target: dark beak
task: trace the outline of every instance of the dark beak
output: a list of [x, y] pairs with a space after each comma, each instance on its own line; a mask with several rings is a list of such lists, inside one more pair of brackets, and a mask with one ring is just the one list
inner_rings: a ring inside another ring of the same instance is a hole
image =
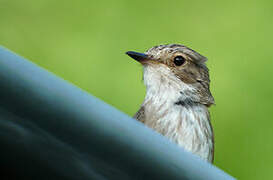
[[139, 61], [140, 62], [148, 59], [148, 55], [144, 54], [145, 53], [140, 53], [132, 51], [128, 51], [127, 53], [126, 51], [126, 54], [137, 61]]

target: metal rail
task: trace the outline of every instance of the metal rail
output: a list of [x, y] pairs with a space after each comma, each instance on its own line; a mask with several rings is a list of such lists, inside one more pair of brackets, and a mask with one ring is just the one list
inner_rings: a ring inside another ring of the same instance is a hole
[[84, 180], [99, 179], [178, 179], [201, 180], [228, 180], [235, 179], [216, 167], [183, 150], [160, 135], [116, 109], [60, 78], [4, 48], [0, 48], [0, 158], [1, 178], [16, 179], [22, 178], [35, 179], [79, 179]]

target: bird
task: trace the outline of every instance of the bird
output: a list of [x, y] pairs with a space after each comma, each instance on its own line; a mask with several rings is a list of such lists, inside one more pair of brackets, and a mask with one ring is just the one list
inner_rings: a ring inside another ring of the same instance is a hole
[[208, 108], [214, 104], [214, 99], [210, 91], [210, 84], [209, 71], [206, 65], [207, 58], [192, 49], [180, 44], [166, 44], [152, 47], [144, 53], [129, 51], [125, 53], [143, 66], [143, 80], [146, 87], [146, 94], [143, 102], [139, 109], [134, 116], [134, 118], [166, 137], [171, 141], [182, 147], [187, 151], [193, 153], [209, 163], [213, 163], [214, 157], [214, 135], [209, 113]]

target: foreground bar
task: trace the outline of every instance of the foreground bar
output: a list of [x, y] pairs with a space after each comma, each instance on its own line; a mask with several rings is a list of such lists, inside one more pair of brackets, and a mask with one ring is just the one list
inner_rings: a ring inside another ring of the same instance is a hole
[[184, 151], [160, 135], [107, 104], [67, 82], [61, 79], [32, 63], [3, 48], [0, 49], [0, 157], [1, 179], [17, 179], [22, 178], [35, 179], [79, 179], [84, 180], [99, 179], [170, 179], [209, 180], [229, 180], [234, 179], [216, 167], [205, 162], [193, 155]]

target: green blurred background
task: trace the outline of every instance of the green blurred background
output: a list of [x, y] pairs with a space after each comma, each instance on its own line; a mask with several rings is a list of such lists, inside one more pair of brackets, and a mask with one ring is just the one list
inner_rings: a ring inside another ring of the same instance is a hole
[[264, 0], [256, 1], [249, 0], [233, 1], [204, 0], [194, 1], [162, 1], [154, 0], [146, 1], [142, 0], [134, 1], [125, 0], [105, 1], [80, 0], [76, 1], [36, 0], [0, 0], [0, 44], [14, 51], [85, 90], [130, 115], [135, 113], [143, 100], [145, 93], [145, 88], [141, 81], [142, 77], [141, 66], [125, 55], [126, 50], [134, 50], [142, 52], [155, 45], [169, 43], [183, 43], [209, 58], [208, 64], [212, 81], [211, 88], [217, 104], [211, 108], [212, 120], [215, 129], [216, 149], [215, 165], [239, 179], [268, 179], [273, 178], [273, 124], [272, 95], [273, 87], [272, 83], [273, 57], [273, 2]]

